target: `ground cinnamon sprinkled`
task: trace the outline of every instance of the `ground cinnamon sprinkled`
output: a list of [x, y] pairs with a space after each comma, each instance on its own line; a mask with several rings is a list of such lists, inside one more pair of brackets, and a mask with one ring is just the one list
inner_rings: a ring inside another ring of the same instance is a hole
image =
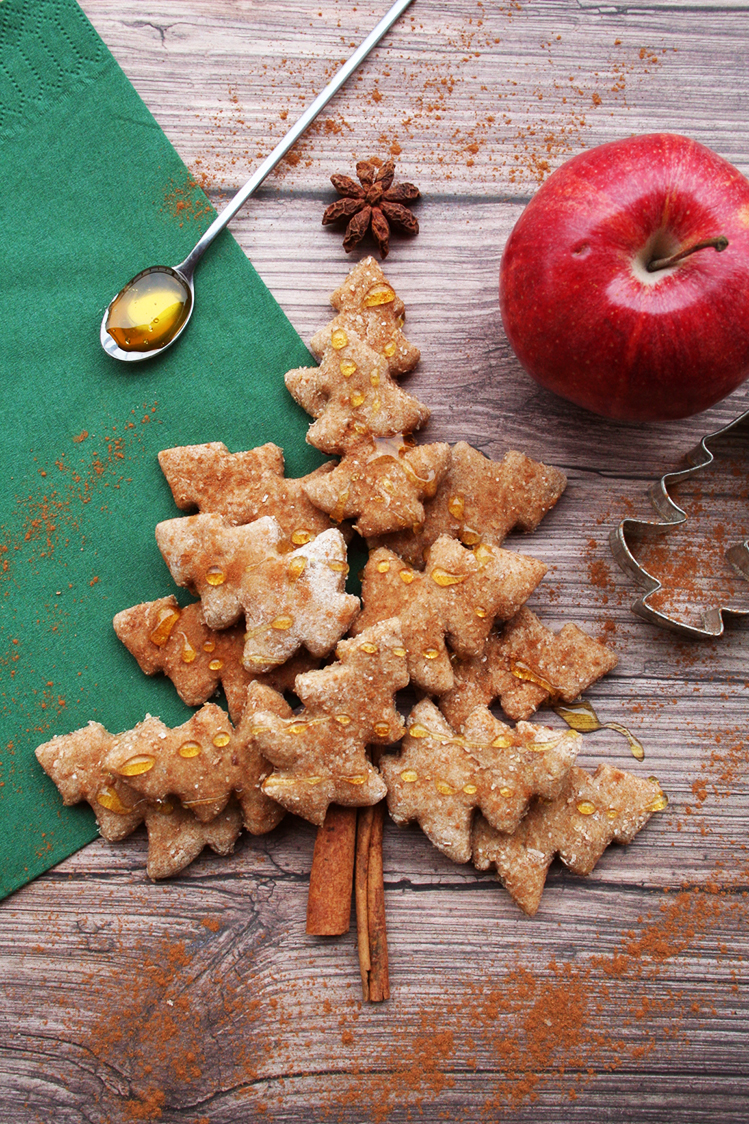
[[186, 220], [202, 220], [202, 226], [207, 226], [207, 219], [212, 215], [212, 208], [206, 201], [201, 193], [195, 190], [200, 186], [197, 179], [188, 175], [183, 181], [178, 183], [171, 179], [164, 192], [161, 210], [173, 218], [179, 220], [179, 225], [183, 226]]
[[[274, 175], [275, 182], [293, 182], [296, 168], [311, 166], [318, 157], [319, 136], [337, 137], [336, 164], [358, 157], [366, 149], [408, 155], [408, 178], [448, 180], [459, 177], [511, 188], [537, 187], [560, 162], [586, 145], [586, 134], [601, 116], [627, 111], [628, 86], [644, 81], [673, 50], [614, 39], [604, 49], [596, 71], [582, 70], [564, 35], [537, 38], [533, 16], [518, 3], [488, 6], [477, 2], [474, 12], [454, 17], [439, 11], [439, 38], [446, 51], [434, 62], [430, 50], [420, 50], [416, 67], [413, 53], [402, 46], [428, 45], [436, 27], [415, 15], [404, 17], [390, 33], [390, 49], [378, 59], [377, 67], [366, 66], [346, 85], [344, 108], [327, 111], [310, 127]], [[198, 119], [199, 154], [190, 161], [194, 177], [205, 187], [241, 182], [280, 138], [290, 116], [292, 120], [327, 82], [341, 60], [325, 62], [306, 53], [292, 57], [286, 44], [269, 44], [240, 82], [229, 82], [224, 104], [211, 120]], [[371, 29], [361, 21], [341, 43], [346, 53]], [[313, 16], [308, 23], [317, 36], [329, 34], [329, 27]], [[524, 45], [513, 62], [502, 45], [516, 40]]]
[[[384, 1124], [396, 1112], [463, 1123], [494, 1122], [545, 1095], [579, 1099], [605, 1073], [638, 1066], [647, 1055], [667, 1061], [689, 1047], [690, 1034], [733, 1007], [740, 964], [732, 950], [732, 936], [747, 923], [747, 895], [717, 886], [725, 874], [717, 870], [704, 884], [643, 898], [649, 914], [618, 927], [610, 921], [597, 942], [586, 936], [567, 954], [564, 941], [555, 956], [539, 962], [531, 950], [508, 960], [504, 947], [488, 936], [480, 962], [468, 964], [455, 957], [430, 979], [408, 989], [406, 977], [396, 982], [384, 1029], [377, 1009], [360, 1004], [357, 980], [331, 982], [318, 952], [279, 960], [268, 956], [268, 936], [261, 930], [251, 936], [238, 917], [229, 922], [234, 937], [218, 956], [223, 930], [208, 916], [182, 937], [131, 941], [127, 932], [98, 931], [94, 921], [83, 926], [88, 950], [82, 960], [75, 1002], [65, 1013], [66, 1036], [119, 1078], [103, 1091], [110, 1121], [158, 1121], [229, 1090], [236, 1112], [248, 1119], [274, 1119], [324, 1064], [325, 1094], [314, 1098], [316, 1119], [336, 1121], [362, 1112], [372, 1124]], [[700, 955], [724, 966], [711, 980], [709, 992], [687, 982], [685, 963]], [[474, 1069], [482, 1073], [469, 1102], [456, 1093]], [[87, 1022], [85, 997], [96, 994], [96, 1018]], [[495, 895], [502, 891], [487, 879], [486, 892]]]

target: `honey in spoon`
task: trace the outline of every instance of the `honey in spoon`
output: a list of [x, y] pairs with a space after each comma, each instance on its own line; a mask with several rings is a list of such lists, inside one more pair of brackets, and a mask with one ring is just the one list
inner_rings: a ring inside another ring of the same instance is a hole
[[178, 334], [189, 316], [192, 303], [191, 288], [170, 268], [157, 266], [144, 270], [129, 282], [109, 306], [104, 329], [122, 350], [128, 352], [145, 352], [162, 349]]

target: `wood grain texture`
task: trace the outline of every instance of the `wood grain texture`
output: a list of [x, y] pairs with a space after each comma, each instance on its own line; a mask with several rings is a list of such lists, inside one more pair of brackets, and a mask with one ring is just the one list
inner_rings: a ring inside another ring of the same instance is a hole
[[[749, 173], [746, 3], [649, 2], [419, 0], [231, 228], [304, 340], [328, 319], [328, 297], [350, 267], [337, 232], [320, 226], [333, 172], [350, 172], [359, 157], [397, 153], [397, 174], [422, 188], [417, 240], [394, 240], [386, 271], [407, 306], [406, 334], [422, 350], [422, 362], [403, 385], [433, 410], [423, 439], [470, 442], [495, 458], [511, 446], [566, 470], [570, 484], [560, 503], [532, 536], [514, 536], [509, 545], [544, 559], [551, 571], [529, 604], [555, 629], [572, 620], [613, 644], [621, 660], [615, 672], [587, 693], [603, 720], [624, 722], [646, 747], [645, 762], [635, 763], [622, 736], [608, 729], [585, 737], [583, 766], [603, 761], [657, 775], [671, 801], [629, 848], [611, 847], [587, 880], [553, 866], [539, 915], [528, 921], [491, 876], [451, 864], [415, 829], [386, 824], [384, 861], [391, 999], [375, 1007], [362, 1006], [354, 932], [333, 940], [304, 934], [307, 882], [315, 836], [311, 826], [289, 819], [267, 838], [243, 838], [233, 857], [203, 856], [177, 880], [152, 886], [145, 877], [145, 836], [118, 845], [96, 842], [0, 905], [1, 1004], [0, 1119], [4, 1124], [119, 1124], [139, 1119], [184, 1124], [512, 1121], [518, 1124], [737, 1124], [749, 1116], [747, 957], [747, 627], [697, 645], [660, 632], [629, 612], [636, 591], [610, 558], [608, 533], [623, 515], [651, 515], [646, 488], [699, 440], [749, 407], [746, 388], [700, 417], [668, 425], [622, 426], [596, 419], [540, 390], [523, 375], [503, 335], [495, 301], [501, 249], [522, 208], [551, 169], [582, 148], [645, 130], [689, 133]], [[385, 2], [328, 0], [83, 0], [84, 9], [193, 173], [217, 205], [241, 184], [385, 8]]]

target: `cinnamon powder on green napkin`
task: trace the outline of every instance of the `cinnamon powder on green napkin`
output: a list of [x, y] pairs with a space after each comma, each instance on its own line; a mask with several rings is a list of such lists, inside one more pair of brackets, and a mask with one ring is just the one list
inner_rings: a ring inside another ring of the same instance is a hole
[[67, 808], [33, 756], [37, 744], [96, 720], [113, 733], [130, 728], [150, 712], [175, 725], [189, 714], [166, 679], [145, 677], [112, 632], [112, 617], [123, 608], [176, 591], [153, 538], [155, 523], [178, 513], [156, 459], [162, 447], [221, 440], [234, 452], [273, 440], [285, 449], [288, 476], [303, 475], [319, 463], [319, 454], [304, 443], [308, 420], [284, 389], [284, 371], [311, 361], [305, 347], [231, 235], [225, 231], [207, 254], [196, 277], [196, 309], [186, 335], [161, 358], [129, 366], [106, 357], [99, 344], [99, 326], [106, 304], [130, 277], [149, 264], [173, 265], [184, 258], [212, 217], [208, 201], [74, 0], [1, 0], [0, 5], [0, 229], [0, 366], [2, 414], [0, 522], [0, 895], [6, 895], [97, 836], [89, 807]]

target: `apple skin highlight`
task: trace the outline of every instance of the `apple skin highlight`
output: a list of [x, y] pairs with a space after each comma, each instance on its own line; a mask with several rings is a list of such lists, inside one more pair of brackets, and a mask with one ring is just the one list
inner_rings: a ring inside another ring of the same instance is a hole
[[[606, 144], [572, 158], [553, 173], [527, 206], [508, 238], [500, 266], [500, 310], [507, 337], [522, 366], [538, 383], [562, 397], [603, 416], [617, 420], [660, 421], [690, 416], [706, 409], [734, 391], [749, 375], [749, 182], [729, 162], [693, 140], [675, 134], [648, 134]], [[648, 273], [648, 263], [723, 234], [729, 243], [721, 253], [711, 247], [700, 249], [667, 268]]]

